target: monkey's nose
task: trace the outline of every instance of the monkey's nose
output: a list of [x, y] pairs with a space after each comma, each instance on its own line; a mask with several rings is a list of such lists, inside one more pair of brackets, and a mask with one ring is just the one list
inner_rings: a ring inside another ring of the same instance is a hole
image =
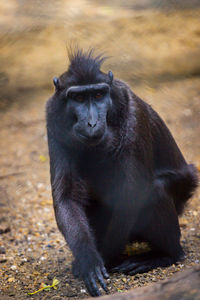
[[89, 121], [88, 124], [89, 127], [94, 128], [95, 127], [97, 123], [95, 122]]

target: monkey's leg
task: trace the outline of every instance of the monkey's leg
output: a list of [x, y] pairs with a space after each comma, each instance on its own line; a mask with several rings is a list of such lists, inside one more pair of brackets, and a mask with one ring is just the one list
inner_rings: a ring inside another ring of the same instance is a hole
[[143, 211], [143, 218], [140, 219], [139, 225], [144, 226], [142, 229], [141, 235], [144, 240], [149, 242], [152, 247], [153, 251], [142, 255], [138, 255], [127, 260], [118, 266], [112, 269], [115, 272], [123, 272], [132, 275], [139, 273], [143, 273], [158, 267], [166, 267], [184, 258], [184, 253], [180, 244], [180, 232], [178, 219], [173, 201], [165, 189], [165, 186], [162, 180], [156, 179], [153, 190]]

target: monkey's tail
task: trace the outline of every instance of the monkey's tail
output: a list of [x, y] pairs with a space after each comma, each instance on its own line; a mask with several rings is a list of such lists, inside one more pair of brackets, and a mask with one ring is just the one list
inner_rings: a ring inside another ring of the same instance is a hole
[[164, 179], [165, 185], [168, 192], [172, 195], [177, 213], [179, 215], [183, 212], [185, 205], [189, 199], [193, 194], [198, 185], [198, 178], [197, 171], [196, 167], [192, 164], [185, 164], [181, 169], [177, 170], [172, 170], [166, 171], [161, 174], [159, 174], [159, 178], [160, 178]]

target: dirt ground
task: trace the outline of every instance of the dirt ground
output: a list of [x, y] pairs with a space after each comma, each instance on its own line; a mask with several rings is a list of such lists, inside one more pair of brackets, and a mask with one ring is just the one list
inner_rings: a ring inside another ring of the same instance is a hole
[[[0, 86], [1, 90], [0, 103], [0, 255], [0, 299], [49, 299], [88, 298], [83, 284], [72, 277], [71, 270], [72, 256], [57, 228], [54, 217], [49, 179], [49, 164], [45, 123], [45, 102], [53, 92], [52, 77], [64, 71], [67, 66], [65, 43], [76, 40], [84, 49], [92, 46], [112, 57], [105, 63], [104, 70], [112, 69], [115, 76], [128, 82], [136, 93], [154, 107], [167, 123], [188, 162], [192, 162], [200, 169], [200, 38], [199, 21], [200, 11], [199, 7], [173, 10], [136, 8], [113, 0], [113, 6], [106, 6], [105, 2], [80, 0], [74, 1], [54, 1], [54, 7], [49, 0], [49, 6], [36, 6], [32, 0], [27, 5], [25, 1], [9, 1], [0, 5], [2, 15], [0, 23]], [[110, 293], [120, 292], [171, 277], [172, 273], [200, 264], [200, 189], [192, 198], [180, 220], [182, 235], [181, 242], [187, 257], [185, 261], [164, 269], [160, 268], [134, 277], [114, 274], [110, 276], [108, 286]], [[59, 280], [58, 289], [39, 292], [31, 297], [26, 293], [38, 290], [43, 283], [50, 284], [55, 276]]]

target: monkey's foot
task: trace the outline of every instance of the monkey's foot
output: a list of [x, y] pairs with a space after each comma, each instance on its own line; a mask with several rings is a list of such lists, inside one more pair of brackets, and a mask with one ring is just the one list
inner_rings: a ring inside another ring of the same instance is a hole
[[[177, 261], [178, 259], [176, 260], [173, 258], [166, 256], [161, 256], [154, 254], [150, 252], [150, 253], [139, 255], [134, 256], [136, 257], [131, 257], [123, 262], [123, 263], [111, 269], [113, 270], [110, 271], [115, 272], [124, 273], [130, 275], [134, 275], [138, 273], [144, 273], [156, 268], [161, 267], [166, 267], [171, 265]], [[183, 259], [183, 257], [180, 257], [179, 260]]]

